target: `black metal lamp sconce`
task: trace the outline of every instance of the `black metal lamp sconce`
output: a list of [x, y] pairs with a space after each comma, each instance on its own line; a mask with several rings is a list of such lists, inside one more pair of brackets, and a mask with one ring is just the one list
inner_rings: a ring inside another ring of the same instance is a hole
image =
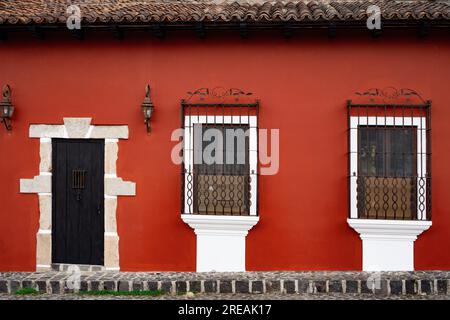
[[144, 117], [144, 122], [146, 126], [148, 135], [151, 131], [150, 121], [154, 108], [153, 104], [151, 100], [151, 94], [150, 85], [147, 84], [146, 89], [146, 94], [144, 100], [141, 107]]
[[3, 122], [5, 126], [8, 131], [12, 130], [11, 121], [12, 116], [14, 112], [14, 108], [11, 101], [11, 90], [9, 85], [4, 85], [3, 89], [2, 90], [2, 100], [0, 103], [0, 116], [1, 122]]

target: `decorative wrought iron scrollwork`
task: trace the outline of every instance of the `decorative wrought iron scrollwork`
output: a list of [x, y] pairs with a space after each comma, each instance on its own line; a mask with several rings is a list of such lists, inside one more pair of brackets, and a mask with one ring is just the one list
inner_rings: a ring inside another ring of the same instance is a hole
[[[405, 88], [398, 89], [390, 86], [391, 87], [379, 88], [371, 88], [364, 91], [355, 92], [355, 95], [358, 100], [366, 98], [368, 99], [367, 104], [395, 104], [422, 105], [427, 103], [427, 101], [421, 97], [421, 95], [416, 91], [411, 89]], [[357, 103], [356, 101], [353, 102]]]
[[183, 103], [188, 104], [234, 104], [238, 105], [241, 104], [253, 104], [258, 103], [256, 99], [252, 98], [253, 93], [244, 91], [240, 89], [236, 88], [225, 89], [222, 87], [216, 87], [212, 88], [200, 88], [193, 91], [187, 91], [187, 98], [182, 100]]

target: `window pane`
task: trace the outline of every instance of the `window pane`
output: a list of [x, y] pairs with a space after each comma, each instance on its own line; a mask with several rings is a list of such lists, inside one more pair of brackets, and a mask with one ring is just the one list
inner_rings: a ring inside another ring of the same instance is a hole
[[[195, 161], [197, 172], [205, 174], [218, 174], [222, 173], [229, 174], [244, 174], [247, 172], [249, 160], [248, 153], [249, 142], [247, 133], [248, 126], [224, 125], [197, 125], [195, 132], [199, 137], [194, 137], [201, 140], [201, 145], [201, 152], [193, 152], [196, 157]], [[207, 137], [202, 140], [201, 137]], [[220, 147], [221, 151], [218, 151]]]
[[199, 137], [206, 137], [209, 139], [203, 139], [198, 143], [193, 145], [202, 146], [200, 152], [193, 152], [197, 157], [194, 163], [194, 195], [195, 193], [194, 209], [197, 213], [204, 214], [236, 214], [238, 215], [249, 214], [249, 187], [250, 183], [249, 170], [249, 157], [248, 153], [249, 143], [247, 128], [248, 130], [248, 125], [199, 125], [195, 131]]
[[409, 219], [413, 219], [417, 211], [416, 165], [417, 161], [416, 127], [368, 127], [359, 127], [358, 134], [358, 166], [357, 193], [358, 212], [360, 218]]
[[405, 128], [397, 127], [361, 127], [358, 131], [358, 162], [360, 175], [368, 176], [389, 177], [408, 177], [415, 176], [416, 172], [416, 128], [409, 127]]

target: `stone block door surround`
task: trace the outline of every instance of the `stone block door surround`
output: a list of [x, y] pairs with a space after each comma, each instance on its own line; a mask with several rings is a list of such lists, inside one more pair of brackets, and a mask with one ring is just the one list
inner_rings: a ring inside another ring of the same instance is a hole
[[104, 266], [106, 270], [120, 270], [119, 255], [119, 237], [117, 231], [116, 213], [118, 196], [135, 196], [136, 192], [135, 183], [121, 180], [117, 175], [116, 164], [118, 156], [118, 139], [128, 139], [128, 126], [124, 125], [101, 126], [91, 125], [91, 118], [63, 118], [64, 125], [32, 124], [29, 129], [29, 138], [40, 138], [40, 156], [39, 175], [31, 179], [20, 179], [20, 193], [38, 193], [40, 215], [36, 251], [36, 270], [43, 271], [51, 269], [52, 259], [52, 189], [51, 185], [52, 179], [52, 138], [81, 139], [105, 139], [105, 167], [104, 180], [105, 186], [104, 205], [105, 223], [104, 246]]

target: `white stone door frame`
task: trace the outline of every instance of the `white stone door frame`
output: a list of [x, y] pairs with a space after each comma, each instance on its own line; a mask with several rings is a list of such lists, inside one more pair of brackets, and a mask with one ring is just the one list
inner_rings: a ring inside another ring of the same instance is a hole
[[39, 226], [37, 234], [36, 259], [36, 270], [43, 271], [51, 269], [52, 259], [52, 169], [52, 138], [77, 139], [105, 139], [105, 147], [104, 200], [105, 227], [104, 240], [104, 266], [106, 270], [120, 270], [119, 251], [119, 237], [117, 231], [116, 211], [117, 207], [117, 196], [135, 196], [136, 192], [135, 183], [124, 181], [117, 176], [116, 163], [118, 156], [118, 139], [128, 139], [128, 126], [124, 125], [104, 126], [91, 125], [91, 118], [63, 118], [64, 125], [52, 125], [44, 124], [30, 125], [29, 132], [29, 138], [40, 138], [40, 156], [39, 175], [31, 179], [20, 179], [20, 193], [37, 193], [39, 197], [39, 209], [40, 213]]

